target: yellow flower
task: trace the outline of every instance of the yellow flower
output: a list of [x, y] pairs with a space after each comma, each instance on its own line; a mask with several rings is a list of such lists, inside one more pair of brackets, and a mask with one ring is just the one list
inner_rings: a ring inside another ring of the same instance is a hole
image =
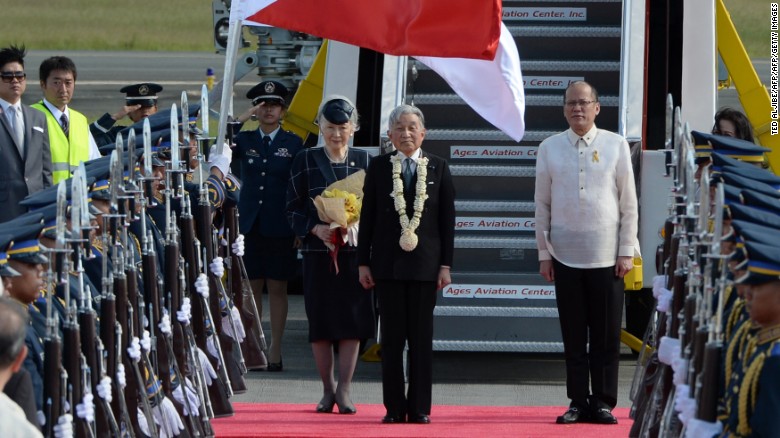
[[338, 189], [324, 190], [321, 195], [324, 198], [337, 198], [343, 200], [344, 210], [346, 214], [346, 221], [349, 226], [359, 219], [362, 205], [361, 199], [359, 198], [353, 193]]

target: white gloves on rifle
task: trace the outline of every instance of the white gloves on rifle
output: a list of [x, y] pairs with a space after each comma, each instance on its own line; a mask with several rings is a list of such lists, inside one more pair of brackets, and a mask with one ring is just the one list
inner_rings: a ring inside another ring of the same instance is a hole
[[94, 422], [94, 413], [95, 409], [93, 401], [93, 397], [92, 393], [88, 393], [83, 396], [83, 402], [76, 405], [76, 410], [77, 416], [82, 419], [88, 422]]
[[244, 235], [239, 233], [232, 245], [233, 254], [237, 256], [243, 256], [244, 254], [245, 247], [244, 240]]
[[222, 278], [224, 274], [225, 270], [223, 262], [223, 258], [219, 257], [215, 257], [209, 265], [210, 270], [213, 275], [218, 278]]
[[232, 160], [232, 149], [225, 143], [222, 148], [222, 152], [220, 155], [217, 151], [217, 145], [215, 144], [211, 146], [209, 154], [209, 170], [213, 167], [217, 167], [223, 175], [223, 177], [229, 173], [231, 160]]
[[97, 386], [97, 390], [99, 397], [109, 403], [111, 403], [112, 399], [111, 382], [111, 378], [105, 375]]
[[55, 438], [71, 438], [74, 436], [73, 425], [73, 416], [69, 414], [65, 414], [59, 417], [58, 422], [54, 427], [54, 434]]
[[[187, 416], [199, 416], [200, 399], [192, 384], [189, 379], [185, 377], [185, 381], [184, 384], [179, 384], [173, 391], [173, 396], [183, 407], [183, 413]], [[186, 387], [186, 394], [187, 400], [185, 401], [182, 391], [182, 387]]]
[[199, 348], [197, 348], [198, 360], [200, 361], [201, 367], [203, 371], [203, 375], [206, 385], [209, 386], [212, 384], [213, 380], [217, 378], [217, 375], [215, 370], [211, 364], [205, 352]]
[[[233, 305], [229, 314], [222, 318], [222, 326], [224, 333], [240, 343], [244, 341], [246, 334], [238, 309]], [[234, 324], [235, 326], [235, 334], [233, 328]]]
[[209, 296], [209, 287], [207, 275], [202, 273], [198, 275], [198, 276], [195, 282], [195, 289], [203, 298], [207, 299]]

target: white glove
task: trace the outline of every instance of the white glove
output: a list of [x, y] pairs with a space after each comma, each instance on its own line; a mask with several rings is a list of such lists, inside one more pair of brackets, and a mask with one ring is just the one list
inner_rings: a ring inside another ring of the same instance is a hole
[[221, 365], [219, 352], [217, 348], [215, 338], [216, 334], [212, 334], [212, 335], [207, 337], [207, 350], [210, 355], [214, 358], [215, 358]]
[[112, 399], [111, 384], [111, 378], [105, 375], [97, 386], [97, 391], [100, 398], [111, 404]]
[[136, 362], [140, 361], [141, 353], [140, 341], [138, 337], [133, 337], [130, 345], [127, 349], [129, 356]]
[[126, 386], [126, 378], [125, 369], [123, 364], [119, 363], [117, 366], [117, 376], [116, 374], [118, 385], [119, 383], [120, 388], [124, 389]]
[[[226, 316], [222, 318], [222, 327], [224, 332], [233, 339], [239, 342], [239, 343], [243, 342], [246, 336], [242, 321], [238, 310], [235, 306], [231, 306], [231, 312]], [[236, 332], [234, 335], [233, 326], [233, 322], [235, 325]]]
[[73, 417], [69, 414], [65, 414], [60, 416], [57, 423], [54, 427], [54, 434], [55, 438], [72, 438], [74, 434], [73, 431]]
[[77, 404], [76, 409], [77, 416], [82, 419], [90, 423], [94, 421], [94, 408], [93, 397], [92, 393], [88, 393], [84, 395], [82, 403]]
[[243, 256], [245, 247], [244, 240], [244, 235], [240, 234], [239, 233], [232, 245], [233, 254], [237, 256]]
[[207, 299], [209, 296], [209, 289], [208, 280], [206, 274], [200, 273], [195, 282], [195, 289], [202, 297]]
[[[679, 357], [680, 345], [680, 340], [675, 338], [665, 336], [661, 338], [660, 343], [658, 349], [658, 355], [659, 361], [665, 364], [670, 365], [675, 357]], [[675, 356], [675, 349], [677, 353]]]
[[158, 326], [161, 332], [168, 337], [171, 333], [171, 326], [170, 317], [168, 314], [167, 309], [163, 309], [163, 313], [160, 322]]
[[[173, 390], [173, 396], [183, 407], [183, 413], [187, 416], [199, 416], [200, 399], [194, 389], [192, 383], [185, 377], [185, 384], [181, 384]], [[185, 402], [182, 392], [182, 387], [186, 387], [186, 391], [187, 401]]]
[[653, 277], [652, 284], [653, 285], [652, 289], [654, 297], [657, 299], [660, 294], [662, 288], [665, 288], [666, 283], [668, 278], [664, 275], [657, 275]]
[[203, 373], [204, 380], [207, 386], [209, 386], [212, 384], [213, 380], [217, 378], [216, 372], [210, 362], [205, 352], [199, 348], [197, 348], [198, 359], [200, 362]]
[[189, 297], [185, 297], [182, 301], [181, 309], [177, 313], [177, 317], [178, 321], [184, 325], [189, 325], [191, 316], [191, 305]]
[[672, 292], [665, 288], [660, 288], [659, 295], [657, 299], [658, 304], [657, 305], [657, 311], [664, 313], [669, 313], [670, 309], [671, 300], [673, 296]]
[[723, 425], [721, 422], [717, 421], [713, 423], [702, 421], [704, 420], [693, 418], [689, 420], [685, 433], [685, 438], [694, 438], [705, 437], [720, 436], [723, 429]]
[[209, 154], [209, 168], [216, 167], [222, 172], [223, 176], [228, 174], [230, 169], [230, 164], [232, 160], [232, 150], [227, 144], [223, 144], [222, 150], [222, 154], [218, 154], [217, 151], [216, 144], [211, 146]]
[[224, 274], [225, 268], [224, 270], [223, 258], [217, 256], [209, 265], [210, 270], [212, 274], [216, 277], [221, 279]]
[[148, 353], [150, 351], [151, 343], [151, 339], [150, 334], [148, 330], [144, 330], [143, 335], [140, 341], [141, 346], [144, 352]]

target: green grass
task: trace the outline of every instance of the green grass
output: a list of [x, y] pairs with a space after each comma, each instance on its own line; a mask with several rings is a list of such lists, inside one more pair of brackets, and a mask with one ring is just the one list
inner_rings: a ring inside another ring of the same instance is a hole
[[[29, 49], [60, 50], [213, 51], [211, 2], [207, 0], [132, 0], [128, 1], [106, 0], [0, 0], [0, 10], [4, 12], [0, 42], [3, 46], [9, 43], [24, 43]], [[765, 0], [724, 0], [742, 40], [750, 56], [756, 58], [767, 58], [769, 54], [769, 2]]]
[[742, 42], [751, 58], [757, 59], [768, 58], [770, 54], [769, 50], [770, 12], [770, 2], [766, 0], [724, 0], [727, 9], [736, 28]]
[[128, 1], [106, 0], [0, 0], [0, 8], [3, 12], [3, 21], [0, 41], [3, 46], [10, 43], [25, 44], [28, 49], [63, 50], [118, 50], [159, 51], [213, 51], [211, 2], [204, 0], [134, 0]]

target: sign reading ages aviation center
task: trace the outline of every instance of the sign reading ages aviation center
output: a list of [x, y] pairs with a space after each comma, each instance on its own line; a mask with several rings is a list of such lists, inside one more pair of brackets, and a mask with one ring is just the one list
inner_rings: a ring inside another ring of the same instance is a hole
[[451, 284], [442, 290], [444, 298], [468, 298], [481, 299], [485, 298], [494, 299], [536, 299], [555, 300], [555, 287], [543, 285], [498, 285], [476, 284]]
[[533, 146], [463, 146], [455, 145], [450, 147], [450, 159], [461, 159], [465, 158], [472, 159], [500, 159], [504, 160], [509, 159], [536, 159], [536, 154], [539, 147]]
[[456, 217], [456, 231], [535, 231], [535, 222], [533, 218], [501, 217], [459, 217]]

